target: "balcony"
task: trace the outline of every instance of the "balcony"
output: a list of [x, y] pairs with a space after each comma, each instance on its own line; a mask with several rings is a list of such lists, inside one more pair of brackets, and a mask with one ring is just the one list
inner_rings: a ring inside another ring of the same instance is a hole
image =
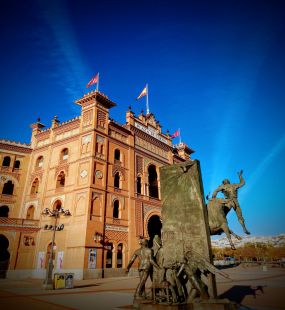
[[1, 166], [0, 168], [0, 172], [8, 172], [6, 173], [12, 172], [12, 167], [6, 166]]
[[14, 177], [19, 181], [21, 172], [21, 169], [5, 166], [0, 166], [0, 173], [8, 174]]
[[0, 197], [0, 202], [3, 203], [15, 203], [16, 201], [16, 196], [14, 195], [1, 194]]
[[0, 229], [5, 230], [20, 231], [31, 232], [35, 232], [41, 229], [39, 226], [39, 220], [28, 219], [18, 218], [14, 218], [0, 217]]
[[105, 155], [101, 153], [98, 152], [97, 151], [95, 156], [96, 158], [101, 160], [105, 160]]

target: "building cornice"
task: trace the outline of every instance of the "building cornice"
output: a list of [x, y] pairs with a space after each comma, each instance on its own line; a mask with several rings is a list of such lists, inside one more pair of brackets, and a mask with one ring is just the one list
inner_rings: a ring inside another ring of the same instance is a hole
[[17, 142], [9, 141], [11, 140], [0, 139], [0, 149], [10, 151], [24, 153], [31, 153], [32, 151], [32, 149], [30, 145], [28, 144]]

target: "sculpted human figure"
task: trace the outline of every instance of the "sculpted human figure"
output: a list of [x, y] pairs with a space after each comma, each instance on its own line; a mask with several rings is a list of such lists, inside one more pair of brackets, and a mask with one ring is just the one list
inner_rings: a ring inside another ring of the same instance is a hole
[[136, 289], [135, 296], [135, 298], [146, 298], [145, 288], [145, 284], [151, 271], [152, 267], [152, 265], [158, 268], [160, 267], [156, 264], [156, 263], [153, 258], [153, 253], [152, 249], [148, 248], [148, 243], [146, 239], [141, 238], [139, 243], [141, 247], [135, 251], [131, 259], [128, 264], [127, 268], [126, 268], [128, 273], [130, 271], [129, 270], [136, 259], [137, 258], [141, 259], [140, 260], [138, 271], [139, 271], [140, 281]]
[[181, 266], [179, 271], [178, 271], [177, 275], [178, 277], [182, 270], [184, 270], [187, 276], [190, 285], [190, 289], [189, 294], [187, 300], [189, 302], [193, 301], [197, 297], [204, 300], [209, 298], [208, 286], [202, 279], [204, 274], [204, 278], [207, 278], [207, 274], [211, 273], [214, 274], [218, 274], [226, 278], [230, 278], [227, 274], [219, 270], [202, 256], [197, 252], [190, 247], [188, 251], [184, 254], [184, 261]]
[[222, 192], [224, 196], [224, 199], [226, 206], [233, 207], [237, 215], [239, 221], [243, 229], [246, 234], [250, 234], [245, 225], [243, 215], [242, 217], [242, 213], [238, 200], [238, 189], [243, 186], [244, 186], [245, 182], [245, 181], [242, 175], [243, 171], [241, 170], [238, 174], [240, 181], [240, 183], [236, 184], [231, 184], [229, 180], [225, 179], [222, 183], [213, 193], [212, 198], [216, 198], [218, 192]]
[[155, 267], [153, 271], [153, 279], [152, 279], [154, 284], [160, 284], [164, 279], [165, 269], [164, 271], [163, 264], [164, 259], [163, 252], [162, 241], [158, 235], [155, 235], [153, 239], [153, 246], [152, 248], [153, 252], [153, 256], [158, 267], [160, 268]]
[[160, 288], [161, 284], [164, 280], [165, 270], [163, 267], [163, 263], [164, 259], [163, 252], [162, 242], [159, 236], [155, 235], [153, 239], [153, 246], [152, 248], [153, 252], [153, 256], [155, 260], [155, 261], [160, 268], [153, 267], [153, 272], [152, 276], [153, 288], [153, 300], [156, 301], [156, 300], [157, 294], [160, 301], [161, 300], [162, 300], [163, 293]]

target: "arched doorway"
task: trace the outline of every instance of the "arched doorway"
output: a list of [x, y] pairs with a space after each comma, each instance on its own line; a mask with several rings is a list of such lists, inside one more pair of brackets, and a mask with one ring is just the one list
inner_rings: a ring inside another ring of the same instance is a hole
[[159, 235], [157, 236], [161, 237], [161, 232], [162, 224], [159, 216], [158, 215], [154, 215], [150, 217], [147, 224], [147, 228], [149, 237], [149, 247], [152, 247], [153, 243], [153, 239], [155, 235]]
[[4, 235], [0, 235], [0, 278], [6, 278], [6, 274], [8, 269], [9, 264], [10, 254], [8, 250], [9, 245], [9, 241], [8, 240]]

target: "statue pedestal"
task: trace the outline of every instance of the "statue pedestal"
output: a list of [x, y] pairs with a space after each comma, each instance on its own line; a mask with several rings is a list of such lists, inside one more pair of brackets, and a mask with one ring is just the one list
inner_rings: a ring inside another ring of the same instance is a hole
[[235, 303], [228, 301], [230, 300], [224, 299], [211, 299], [209, 300], [202, 301], [196, 302], [194, 302], [190, 304], [187, 304], [188, 307], [184, 309], [195, 310], [236, 310], [238, 309], [238, 305]]
[[150, 301], [144, 300], [134, 300], [133, 308], [143, 310], [236, 310], [240, 307], [235, 303], [228, 301], [230, 300], [224, 299], [209, 299], [211, 300], [203, 301], [199, 301], [187, 304], [172, 305], [162, 304], [154, 304]]

